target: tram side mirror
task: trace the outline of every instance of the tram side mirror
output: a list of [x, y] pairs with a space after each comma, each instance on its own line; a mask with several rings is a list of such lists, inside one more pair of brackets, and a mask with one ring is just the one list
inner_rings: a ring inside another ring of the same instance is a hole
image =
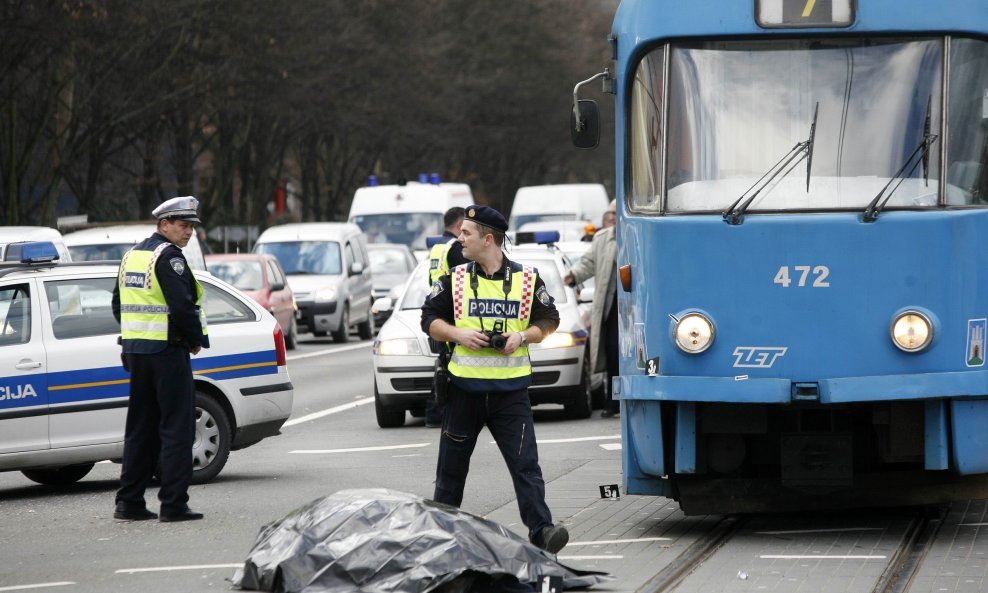
[[[570, 113], [570, 126], [572, 141], [575, 147], [583, 149], [593, 149], [599, 144], [600, 126], [600, 119], [599, 112], [596, 102], [592, 100], [579, 100], [576, 106]], [[579, 114], [577, 119], [577, 110]]]

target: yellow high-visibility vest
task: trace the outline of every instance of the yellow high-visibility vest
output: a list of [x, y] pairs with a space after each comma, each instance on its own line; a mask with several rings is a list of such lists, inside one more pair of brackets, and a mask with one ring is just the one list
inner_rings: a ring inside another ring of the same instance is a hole
[[[506, 284], [501, 280], [491, 280], [471, 271], [475, 264], [471, 263], [458, 266], [451, 271], [451, 281], [455, 326], [461, 328], [492, 331], [497, 320], [504, 322], [502, 333], [508, 334], [522, 331], [529, 327], [537, 274], [533, 267], [510, 263], [510, 287], [505, 295]], [[508, 356], [490, 347], [474, 350], [458, 344], [453, 349], [448, 369], [454, 384], [465, 390], [473, 392], [490, 392], [513, 391], [526, 388], [531, 384], [532, 369], [527, 345], [522, 345]]]
[[[168, 320], [169, 308], [156, 275], [155, 265], [161, 253], [171, 243], [162, 243], [153, 251], [132, 249], [124, 255], [118, 276], [120, 299], [120, 319], [122, 340], [131, 346], [124, 351], [138, 352], [145, 351], [150, 353], [160, 351], [168, 342]], [[208, 334], [204, 311], [201, 308], [204, 291], [193, 274], [193, 279], [196, 290], [196, 306], [200, 308], [200, 319], [204, 336]]]
[[449, 274], [448, 254], [453, 244], [458, 239], [452, 238], [447, 241], [433, 245], [429, 252], [430, 268], [429, 272], [430, 280], [430, 286], [443, 276]]

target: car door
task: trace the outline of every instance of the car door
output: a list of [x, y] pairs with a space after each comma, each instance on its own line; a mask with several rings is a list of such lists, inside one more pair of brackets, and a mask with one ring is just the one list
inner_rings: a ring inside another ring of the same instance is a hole
[[370, 307], [372, 303], [373, 287], [373, 282], [369, 259], [365, 247], [357, 238], [347, 241], [350, 251], [350, 255], [356, 263], [360, 263], [361, 273], [349, 277], [349, 288], [353, 305], [352, 311], [357, 312], [354, 318], [363, 318], [362, 311], [370, 315]]
[[123, 438], [129, 392], [129, 374], [123, 369], [120, 358], [121, 349], [116, 340], [120, 330], [111, 310], [112, 293], [116, 279], [115, 275], [94, 276], [50, 279], [43, 282], [44, 315], [50, 320], [45, 324], [45, 342], [48, 355], [49, 435], [52, 449], [120, 442]]
[[[46, 355], [38, 312], [40, 301], [34, 281], [12, 280], [0, 284], [0, 454], [48, 449], [49, 445], [48, 424], [48, 397], [46, 369]], [[4, 464], [0, 456], [0, 469]]]
[[[277, 320], [283, 330], [290, 327], [291, 319], [294, 314], [294, 307], [286, 279], [280, 270], [275, 260], [267, 258], [264, 262], [268, 288], [270, 292], [269, 297], [269, 306], [272, 314]], [[275, 289], [280, 286], [279, 291]]]

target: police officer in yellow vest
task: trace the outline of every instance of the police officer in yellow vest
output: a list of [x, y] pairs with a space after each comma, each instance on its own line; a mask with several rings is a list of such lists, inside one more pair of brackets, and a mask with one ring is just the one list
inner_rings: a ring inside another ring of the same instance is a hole
[[459, 238], [465, 257], [473, 262], [458, 266], [435, 283], [422, 309], [422, 328], [436, 341], [456, 343], [449, 366], [450, 382], [440, 444], [434, 500], [458, 507], [462, 501], [470, 459], [482, 427], [487, 426], [495, 439], [510, 472], [522, 519], [529, 531], [530, 542], [554, 554], [568, 543], [568, 532], [562, 525], [554, 526], [545, 499], [545, 487], [539, 462], [528, 390], [533, 375], [527, 347], [554, 332], [559, 323], [559, 315], [536, 269], [511, 262], [502, 251], [507, 223], [501, 214], [492, 208], [476, 205], [467, 207]]
[[157, 232], [123, 255], [112, 300], [113, 313], [120, 323], [124, 360], [130, 372], [130, 394], [126, 424], [120, 487], [116, 495], [115, 519], [142, 520], [159, 518], [145, 506], [144, 491], [160, 461], [160, 522], [196, 520], [204, 517], [188, 507], [188, 491], [193, 471], [192, 450], [195, 432], [194, 387], [190, 356], [209, 344], [202, 306], [203, 290], [195, 278], [180, 248], [186, 246], [200, 221], [197, 214], [198, 202], [194, 197], [179, 197], [164, 202], [151, 213], [158, 219]]
[[[454, 206], [447, 210], [444, 215], [444, 232], [442, 236], [446, 241], [433, 245], [429, 252], [430, 268], [429, 274], [430, 286], [456, 266], [470, 262], [463, 256], [462, 246], [457, 239], [460, 234], [465, 212], [464, 207]], [[434, 394], [426, 401], [425, 410], [425, 427], [436, 428], [441, 426], [443, 417], [445, 413], [445, 404], [438, 402]], [[440, 344], [439, 348], [448, 348], [446, 344]]]

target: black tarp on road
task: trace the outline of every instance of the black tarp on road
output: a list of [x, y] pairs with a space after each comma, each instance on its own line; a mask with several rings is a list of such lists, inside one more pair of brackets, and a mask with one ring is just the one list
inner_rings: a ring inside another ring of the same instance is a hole
[[243, 589], [280, 592], [330, 593], [377, 592], [414, 593], [483, 590], [535, 590], [527, 585], [541, 582], [543, 576], [560, 576], [564, 589], [584, 588], [613, 579], [607, 574], [573, 570], [557, 562], [554, 557], [500, 525], [461, 510], [401, 492], [384, 489], [352, 489], [321, 498], [262, 528], [244, 566], [234, 575], [233, 584]]

